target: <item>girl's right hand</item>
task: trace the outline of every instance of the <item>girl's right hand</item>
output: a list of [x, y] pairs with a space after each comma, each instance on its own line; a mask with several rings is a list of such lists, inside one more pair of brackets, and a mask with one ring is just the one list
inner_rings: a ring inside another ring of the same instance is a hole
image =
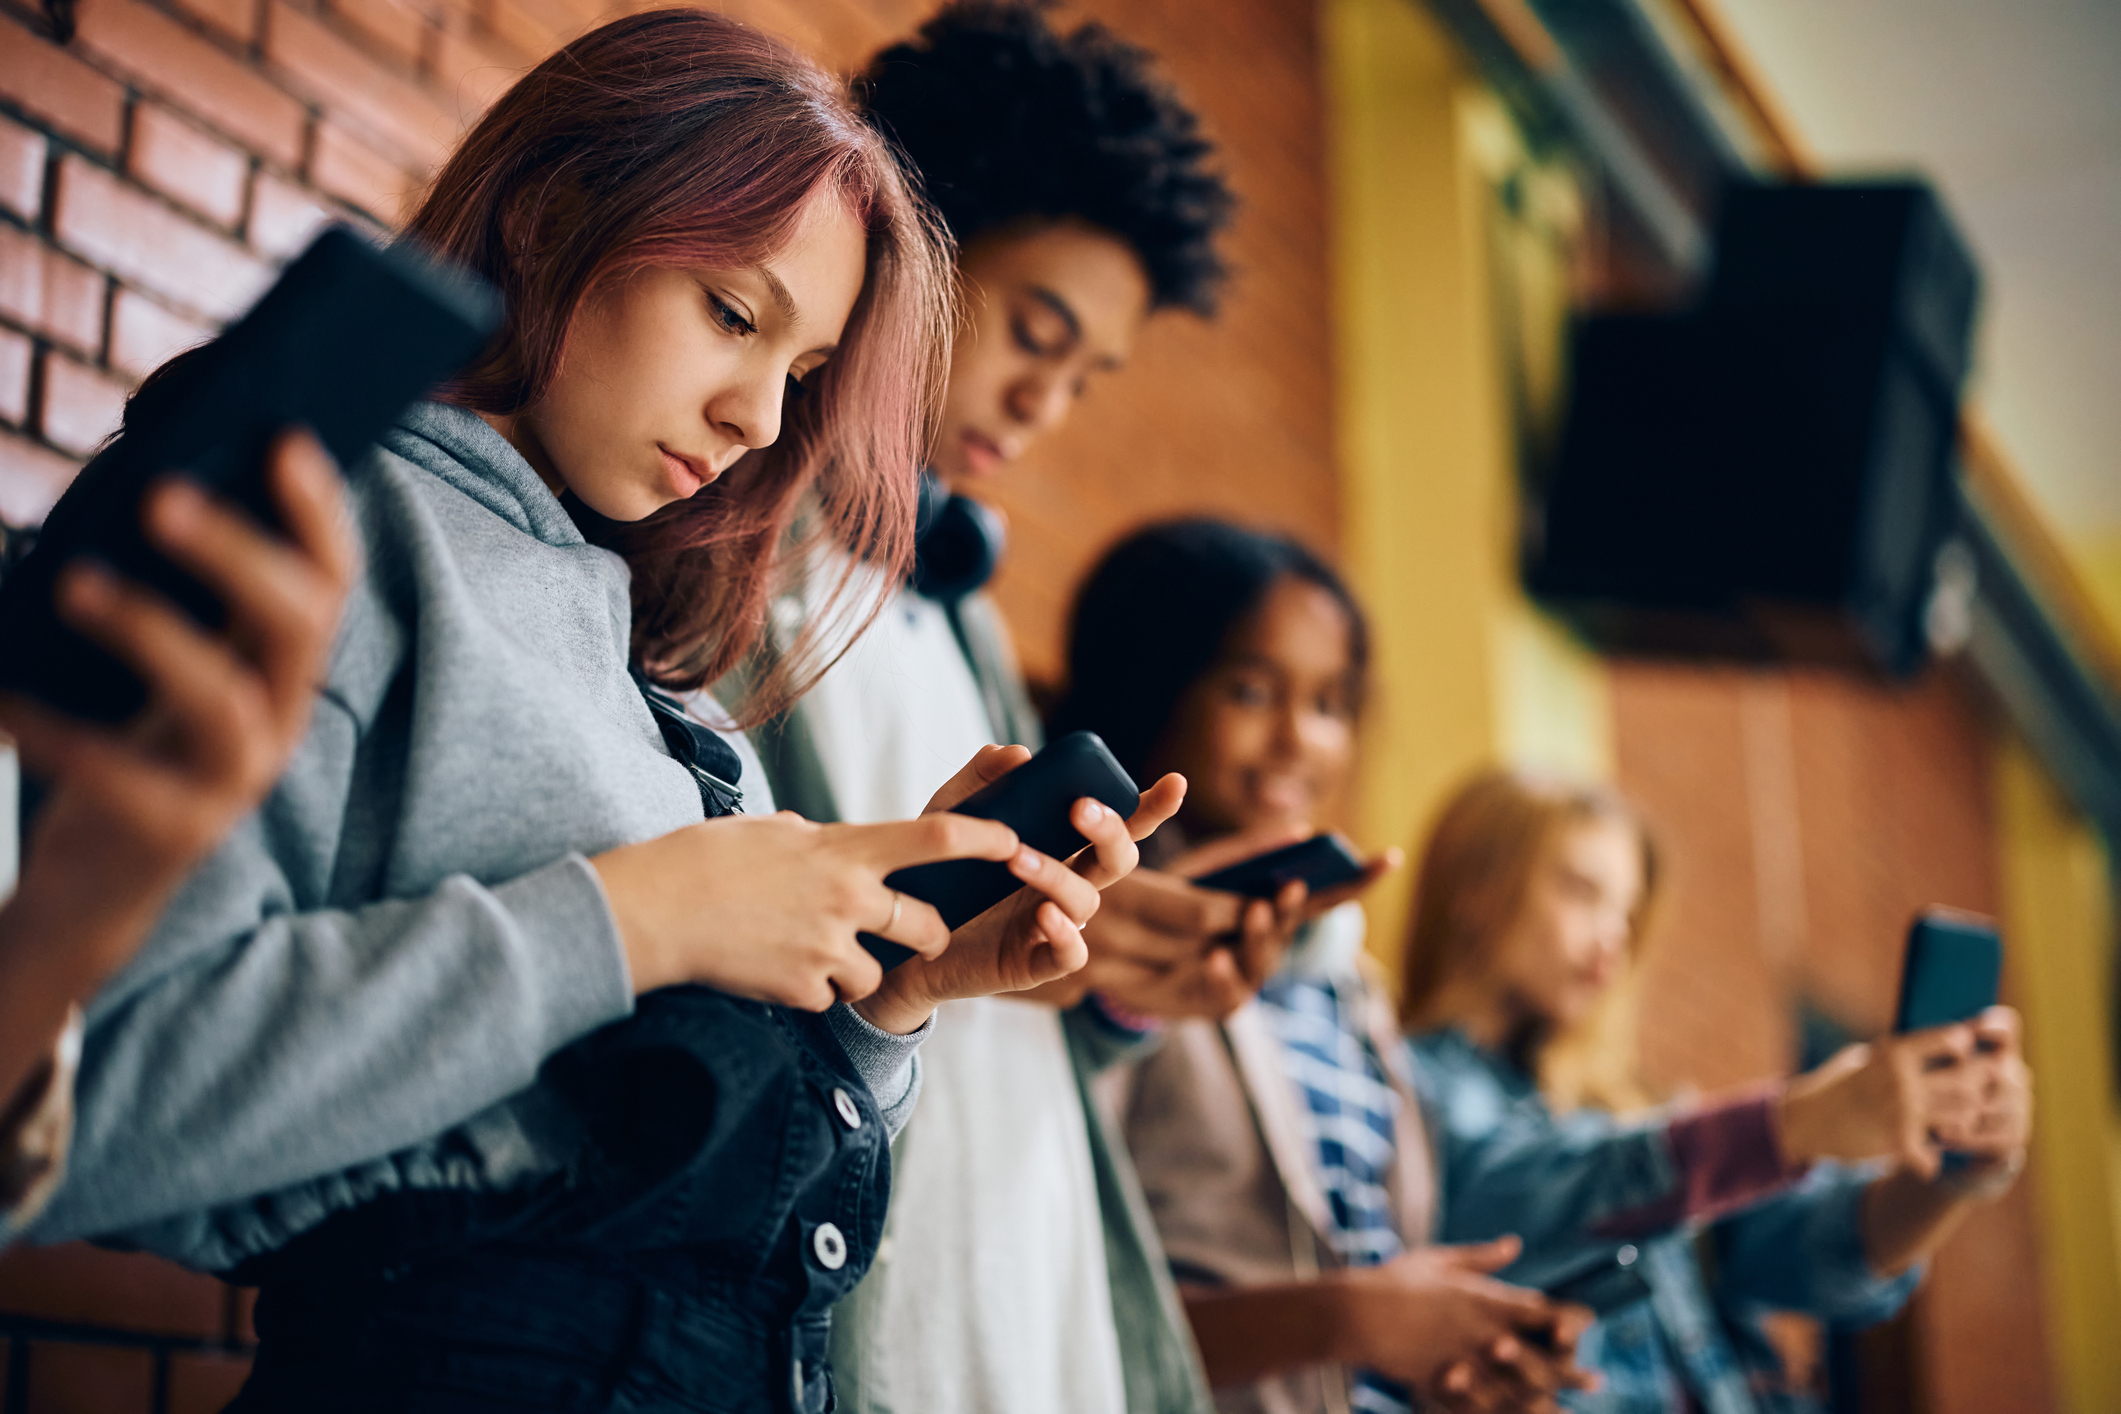
[[1957, 1024], [1883, 1038], [1868, 1044], [1847, 1047], [1824, 1064], [1790, 1082], [1781, 1099], [1779, 1129], [1784, 1157], [1798, 1163], [1829, 1159], [1854, 1162], [1883, 1158], [1896, 1160], [1924, 1178], [1936, 1177], [1944, 1151], [1972, 1147], [1982, 1142], [1988, 1098], [1996, 1089], [1996, 1069], [2008, 1059], [1983, 1048], [1972, 1024]]
[[1018, 851], [1017, 835], [1001, 823], [948, 813], [877, 825], [818, 825], [786, 811], [769, 817], [731, 816], [702, 822], [649, 841], [608, 851], [592, 858], [615, 918], [636, 994], [680, 983], [701, 983], [740, 996], [817, 1012], [874, 993], [884, 977], [880, 966], [855, 938], [858, 932], [872, 932], [932, 959], [949, 944], [949, 932], [932, 906], [886, 888], [884, 877], [901, 868], [947, 859], [1010, 860]]

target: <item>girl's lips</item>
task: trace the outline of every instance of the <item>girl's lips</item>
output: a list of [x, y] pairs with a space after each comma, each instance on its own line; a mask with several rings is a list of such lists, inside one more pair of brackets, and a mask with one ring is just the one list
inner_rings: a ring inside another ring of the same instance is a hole
[[961, 433], [961, 443], [971, 470], [978, 475], [991, 475], [1009, 460], [1008, 456], [996, 442], [975, 430], [967, 429]]
[[658, 444], [658, 449], [663, 458], [669, 487], [679, 499], [688, 499], [712, 479], [706, 467], [696, 459], [680, 455]]

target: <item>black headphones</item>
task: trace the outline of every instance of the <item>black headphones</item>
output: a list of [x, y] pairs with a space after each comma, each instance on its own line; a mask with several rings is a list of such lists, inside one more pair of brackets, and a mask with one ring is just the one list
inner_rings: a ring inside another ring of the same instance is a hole
[[983, 587], [991, 578], [1006, 547], [1006, 533], [999, 513], [968, 496], [953, 494], [932, 470], [922, 471], [916, 525], [916, 559], [911, 586], [921, 595], [951, 604]]

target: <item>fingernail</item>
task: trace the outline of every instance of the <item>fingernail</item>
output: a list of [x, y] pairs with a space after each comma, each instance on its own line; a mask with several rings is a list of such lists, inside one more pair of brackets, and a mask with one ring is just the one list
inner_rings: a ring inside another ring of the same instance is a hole
[[1017, 856], [1017, 864], [1027, 872], [1037, 872], [1041, 866], [1041, 861], [1039, 855], [1028, 847], [1020, 847]]

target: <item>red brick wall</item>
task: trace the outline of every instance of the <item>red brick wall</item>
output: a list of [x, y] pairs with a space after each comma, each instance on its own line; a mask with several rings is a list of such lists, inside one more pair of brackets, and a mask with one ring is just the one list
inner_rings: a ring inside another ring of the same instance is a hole
[[[1642, 1031], [1644, 1066], [1662, 1086], [1711, 1088], [1788, 1072], [1797, 1059], [1795, 1007], [1803, 999], [1860, 1037], [1890, 1028], [1906, 927], [1916, 909], [1938, 903], [1994, 914], [2000, 906], [1991, 788], [1992, 726], [1977, 690], [1946, 670], [1905, 689], [1886, 689], [1824, 674], [1701, 670], [1622, 664], [1613, 674], [1619, 781], [1649, 810], [1667, 844], [1673, 883], [1646, 959]], [[1866, 1412], [2041, 1414], [2056, 1407], [2047, 1372], [2030, 1182], [2022, 1181], [2006, 1201], [1977, 1213], [1948, 1243], [1906, 1318], [1866, 1344]]]
[[[243, 308], [326, 218], [351, 219], [381, 229], [398, 219], [462, 128], [523, 69], [608, 9], [602, 0], [55, 0], [77, 23], [64, 45], [38, 0], [0, 0], [0, 523], [34, 524], [116, 420], [127, 386]], [[1100, 384], [1067, 434], [1013, 475], [1002, 496], [1013, 517], [1013, 565], [997, 587], [1035, 672], [1058, 662], [1061, 610], [1076, 578], [1103, 544], [1147, 515], [1206, 505], [1288, 527], [1328, 550], [1336, 540], [1321, 112], [1311, 0], [1172, 0], [1148, 9], [1113, 0], [1071, 5], [1164, 53], [1171, 74], [1202, 109], [1248, 202], [1230, 242], [1239, 277], [1216, 327], [1177, 315], [1153, 324], [1127, 377]], [[217, 1408], [241, 1380], [247, 1309], [218, 1284], [143, 1258], [75, 1247], [0, 1256], [0, 1410], [189, 1411]], [[842, 71], [915, 26], [937, 0], [728, 0], [717, 7], [781, 34]]]

